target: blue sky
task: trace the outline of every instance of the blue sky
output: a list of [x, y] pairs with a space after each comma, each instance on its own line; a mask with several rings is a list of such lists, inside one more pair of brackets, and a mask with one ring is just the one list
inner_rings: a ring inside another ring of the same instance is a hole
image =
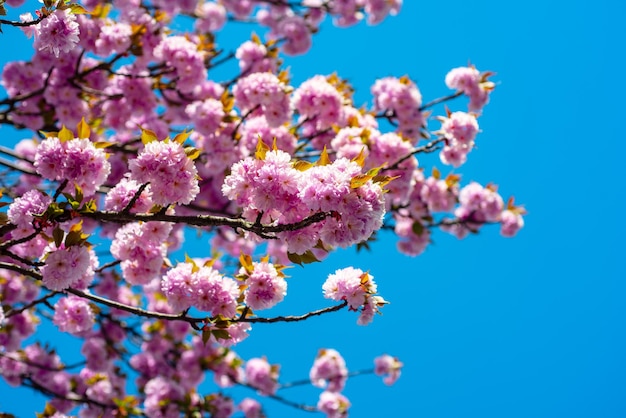
[[[522, 2], [452, 0], [444, 2], [406, 0], [401, 14], [375, 27], [359, 26], [345, 30], [324, 25], [309, 55], [286, 59], [296, 84], [315, 74], [337, 73], [354, 83], [357, 102], [370, 102], [369, 88], [377, 77], [408, 74], [418, 85], [426, 101], [448, 93], [443, 80], [448, 69], [472, 62], [478, 69], [495, 71], [498, 86], [479, 121], [482, 129], [468, 163], [459, 170], [465, 181], [496, 182], [504, 196], [512, 195], [529, 210], [525, 228], [514, 240], [500, 237], [495, 227], [461, 241], [441, 233], [434, 235], [435, 244], [416, 259], [397, 254], [392, 236], [381, 237], [370, 255], [349, 250], [332, 255], [325, 263], [290, 270], [289, 293], [282, 309], [297, 313], [324, 306], [320, 284], [337, 268], [353, 265], [372, 272], [384, 297], [392, 302], [369, 327], [357, 327], [356, 316], [346, 312], [311, 320], [304, 324], [255, 327], [250, 338], [237, 348], [242, 357], [266, 355], [271, 362], [281, 362], [284, 381], [305, 378], [319, 347], [337, 348], [352, 369], [370, 368], [372, 358], [384, 352], [400, 357], [405, 364], [401, 379], [389, 389], [374, 375], [349, 380], [345, 393], [352, 402], [351, 417], [399, 416], [433, 418], [464, 417], [626, 417], [626, 274], [623, 238], [626, 231], [622, 217], [626, 209], [623, 163], [626, 88], [623, 80], [626, 7], [619, 1]], [[30, 392], [16, 392], [0, 382], [0, 410], [32, 417]], [[22, 37], [15, 29], [4, 27], [2, 60], [11, 59], [13, 40]], [[281, 394], [299, 401], [316, 402], [318, 391], [291, 389]], [[267, 401], [268, 416], [307, 416]], [[232, 39], [245, 39], [247, 26], [239, 26]], [[427, 172], [437, 158], [420, 159]], [[2, 127], [3, 143], [16, 140]], [[21, 395], [20, 405], [10, 401]], [[461, 102], [450, 107], [462, 109]]]

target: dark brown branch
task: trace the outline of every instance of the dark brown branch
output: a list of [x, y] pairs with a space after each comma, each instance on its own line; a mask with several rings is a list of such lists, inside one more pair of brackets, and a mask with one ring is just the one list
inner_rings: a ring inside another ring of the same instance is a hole
[[15, 315], [19, 314], [28, 309], [41, 303], [45, 302], [49, 299], [60, 293], [58, 292], [54, 291], [50, 293], [25, 305], [17, 309], [12, 308], [6, 313], [6, 317], [8, 318], [14, 315]]
[[454, 99], [464, 94], [463, 93], [462, 91], [458, 91], [455, 93], [450, 95], [435, 99], [423, 105], [418, 110], [422, 111], [429, 108], [441, 103]]

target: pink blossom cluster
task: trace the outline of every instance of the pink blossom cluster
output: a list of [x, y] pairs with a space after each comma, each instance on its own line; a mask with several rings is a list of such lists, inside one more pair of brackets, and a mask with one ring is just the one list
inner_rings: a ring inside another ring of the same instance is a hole
[[242, 74], [264, 72], [276, 73], [278, 67], [278, 63], [274, 53], [271, 53], [265, 45], [259, 42], [251, 41], [246, 41], [240, 45], [236, 51], [235, 56], [239, 61], [239, 67]]
[[246, 382], [251, 386], [255, 388], [263, 395], [274, 395], [278, 387], [278, 367], [275, 365], [270, 365], [265, 358], [251, 358], [246, 363], [245, 370]]
[[245, 123], [241, 125], [239, 131], [240, 135], [239, 143], [239, 147], [243, 156], [249, 156], [254, 154], [259, 138], [272, 138], [276, 143], [277, 148], [289, 154], [293, 154], [296, 148], [297, 143], [297, 139], [286, 126], [282, 125], [276, 127], [270, 126], [265, 116], [259, 116], [246, 119]]
[[281, 272], [272, 264], [266, 261], [253, 262], [251, 271], [246, 270], [246, 268], [242, 267], [238, 276], [239, 279], [244, 281], [246, 288], [244, 293], [245, 297], [244, 301], [251, 309], [256, 310], [268, 309], [274, 306], [283, 300], [287, 292], [287, 283], [282, 272]]
[[474, 140], [479, 130], [478, 122], [473, 114], [462, 112], [455, 112], [450, 114], [447, 118], [441, 118], [442, 126], [440, 132], [446, 140], [446, 144], [440, 153], [440, 159], [445, 164], [457, 167], [465, 163], [468, 154], [474, 146]]
[[[109, 404], [113, 402], [117, 399], [123, 399], [125, 396], [124, 379], [119, 373], [113, 370], [101, 371], [95, 371], [88, 368], [84, 368], [78, 374], [78, 376], [73, 376], [73, 380], [76, 384], [76, 390], [77, 395], [86, 397], [102, 404]], [[95, 404], [90, 404], [84, 405], [79, 412], [79, 416], [88, 418], [105, 416], [111, 410]]]
[[183, 147], [175, 141], [152, 141], [147, 144], [134, 160], [129, 162], [130, 174], [130, 179], [142, 183], [150, 183], [152, 199], [155, 204], [166, 206], [173, 203], [186, 204], [190, 203], [199, 192], [197, 170], [193, 161], [187, 156]]
[[35, 49], [42, 51], [47, 51], [54, 54], [58, 58], [61, 53], [65, 54], [73, 50], [79, 42], [79, 25], [76, 20], [76, 16], [66, 9], [57, 9], [36, 25], [35, 40]]
[[99, 35], [95, 43], [96, 52], [98, 56], [106, 57], [114, 53], [125, 53], [131, 45], [131, 38], [132, 32], [131, 25], [125, 22], [116, 22], [107, 18], [106, 24], [101, 25]]
[[111, 245], [111, 254], [117, 259], [122, 261], [121, 266], [123, 277], [129, 283], [135, 285], [144, 285], [160, 275], [164, 259], [167, 249], [165, 244], [172, 228], [170, 224], [159, 222], [148, 222], [144, 223], [134, 222], [125, 225], [119, 228]]
[[382, 186], [370, 180], [355, 188], [352, 184], [352, 180], [361, 174], [361, 167], [355, 162], [342, 158], [335, 160], [332, 164], [312, 167], [304, 172], [299, 194], [301, 200], [313, 211], [334, 211], [340, 215], [326, 219], [319, 233], [320, 240], [329, 245], [345, 248], [350, 245], [363, 241], [370, 237], [372, 233], [381, 227], [385, 209]]
[[185, 112], [193, 123], [197, 132], [204, 135], [212, 135], [220, 126], [226, 114], [222, 102], [213, 98], [208, 98], [201, 101], [195, 101], [186, 106]]
[[380, 376], [387, 375], [383, 378], [383, 382], [388, 385], [394, 384], [400, 376], [403, 365], [397, 358], [386, 354], [375, 358], [374, 362], [375, 364], [375, 374]]
[[174, 312], [180, 312], [193, 306], [201, 310], [210, 312], [212, 316], [221, 315], [227, 317], [234, 317], [237, 306], [237, 299], [240, 293], [236, 282], [232, 279], [224, 276], [211, 267], [205, 266], [199, 267], [189, 262], [184, 262], [167, 271], [161, 282], [161, 288]]
[[300, 115], [301, 119], [305, 119], [316, 124], [316, 129], [321, 130], [326, 129], [338, 122], [344, 101], [343, 97], [338, 91], [336, 87], [329, 83], [326, 77], [318, 75], [302, 83], [293, 93], [291, 100], [291, 107]]
[[501, 227], [501, 234], [506, 237], [511, 237], [515, 236], [520, 229], [524, 226], [524, 221], [521, 213], [519, 209], [507, 209], [502, 212], [500, 217]]
[[210, 1], [208, 2], [204, 2], [195, 9], [198, 17], [194, 24], [195, 30], [199, 32], [214, 32], [220, 30], [226, 22], [227, 14], [226, 8], [222, 4]]
[[250, 398], [245, 398], [238, 404], [238, 409], [243, 412], [245, 418], [262, 418], [262, 409], [261, 405], [257, 400]]
[[269, 39], [280, 39], [284, 41], [281, 45], [282, 52], [287, 55], [298, 55], [306, 53], [310, 48], [312, 44], [312, 33], [316, 28], [317, 23], [311, 15], [304, 17], [294, 13], [290, 9], [283, 6], [273, 6], [268, 9], [262, 9], [257, 12], [256, 16], [259, 23], [270, 28], [268, 35]]
[[[14, 351], [19, 349], [23, 341], [33, 335], [39, 322], [39, 318], [32, 312], [26, 309], [26, 311], [14, 314], [7, 318], [5, 314], [5, 318], [0, 329], [0, 347], [7, 351]], [[0, 372], [7, 380], [12, 385], [19, 385], [18, 375], [10, 373], [5, 373], [3, 370], [2, 358], [0, 356]]]
[[398, 132], [405, 137], [411, 140], [414, 145], [419, 139], [420, 135], [420, 131], [425, 122], [420, 107], [422, 103], [422, 96], [416, 85], [406, 77], [399, 78], [391, 77], [386, 77], [376, 81], [372, 87], [371, 91], [374, 96], [374, 105], [375, 109], [381, 111], [398, 122]]
[[313, 166], [303, 171], [294, 168], [289, 154], [278, 150], [267, 152], [263, 159], [247, 158], [233, 165], [230, 174], [225, 179], [222, 188], [224, 195], [244, 208], [244, 217], [254, 221], [258, 214], [262, 214], [264, 221], [283, 223], [297, 222], [316, 212], [335, 212], [338, 216], [330, 217], [312, 227], [298, 231], [281, 233], [280, 237], [288, 244], [290, 252], [301, 254], [313, 248], [320, 238], [327, 245], [345, 247], [365, 240], [381, 226], [385, 210], [382, 188], [378, 184], [368, 180], [358, 187], [352, 187], [352, 180], [361, 174], [361, 167], [355, 162], [342, 158], [336, 160], [330, 164]]
[[94, 271], [98, 265], [98, 261], [93, 251], [83, 245], [75, 245], [67, 247], [63, 246], [46, 253], [44, 257], [44, 264], [40, 269], [44, 286], [51, 290], [58, 291], [64, 290], [70, 287], [75, 287], [80, 289], [84, 289], [90, 284], [94, 277]]
[[310, 379], [312, 384], [317, 387], [324, 388], [329, 392], [340, 392], [344, 389], [348, 372], [345, 361], [339, 352], [333, 349], [321, 349], [318, 353], [309, 374]]
[[287, 94], [287, 86], [274, 74], [267, 72], [257, 72], [249, 75], [238, 80], [232, 91], [236, 105], [240, 108], [242, 113], [248, 112], [261, 109], [254, 114], [264, 114], [269, 125], [273, 127], [279, 126], [288, 121], [291, 116], [291, 111], [289, 105], [289, 98]]
[[317, 407], [319, 411], [325, 413], [329, 417], [342, 417], [346, 416], [350, 403], [348, 399], [340, 393], [344, 389], [347, 378], [348, 371], [344, 360], [340, 353], [333, 349], [321, 349], [318, 354], [310, 371], [309, 377], [313, 385], [325, 389], [320, 395]]
[[317, 405], [317, 409], [321, 412], [326, 414], [327, 418], [343, 418], [347, 417], [349, 408], [351, 404], [347, 397], [338, 392], [324, 391], [320, 395]]
[[103, 184], [110, 172], [110, 165], [103, 150], [97, 147], [88, 139], [84, 138], [80, 139], [62, 140], [57, 137], [48, 137], [38, 145], [34, 163], [37, 172], [45, 178], [52, 180], [66, 180], [79, 186], [85, 196], [91, 196]]
[[[342, 27], [353, 25], [357, 23], [367, 16], [367, 24], [374, 25], [380, 23], [388, 15], [396, 15], [399, 11], [402, 4], [402, 0], [346, 0], [340, 1], [330, 2], [329, 13], [333, 15], [335, 24]], [[307, 5], [321, 7], [323, 2], [320, 0], [310, 0], [306, 2]]]
[[[152, 88], [152, 84], [147, 72], [138, 65], [129, 64], [121, 67], [116, 71], [116, 75], [112, 76], [101, 89], [112, 98], [102, 105], [101, 115], [107, 125], [122, 132], [135, 129], [139, 126], [155, 131], [159, 137], [166, 136], [168, 131], [167, 126], [161, 121], [155, 120], [155, 109], [159, 103]], [[118, 142], [125, 142], [125, 136], [119, 134], [108, 139]]]
[[[397, 245], [398, 250], [405, 255], [414, 256], [420, 255], [430, 243], [431, 232], [423, 226], [420, 220], [415, 220], [412, 218], [399, 215], [395, 215], [394, 218], [396, 222], [394, 229], [394, 231], [400, 239]], [[420, 226], [416, 228], [417, 224]]]
[[61, 331], [69, 333], [73, 335], [80, 336], [86, 335], [92, 328], [95, 322], [94, 313], [85, 299], [71, 295], [66, 297], [60, 298], [54, 306], [54, 311], [53, 322]]
[[445, 77], [445, 83], [449, 88], [462, 92], [469, 97], [469, 111], [480, 112], [484, 106], [489, 102], [489, 94], [494, 87], [493, 83], [485, 80], [490, 73], [481, 74], [474, 66], [468, 67], [460, 67], [452, 69]]
[[174, 69], [177, 81], [176, 85], [178, 90], [183, 93], [191, 93], [197, 85], [201, 84], [207, 77], [207, 71], [204, 64], [204, 56], [198, 49], [197, 44], [182, 36], [170, 36], [163, 39], [159, 45], [154, 49], [154, 57], [159, 60], [163, 61]]
[[34, 231], [34, 227], [33, 222], [36, 216], [44, 214], [51, 202], [52, 198], [35, 189], [26, 192], [22, 196], [15, 199], [9, 206], [7, 213], [8, 221], [18, 227], [18, 232], [13, 234], [16, 238], [20, 238], [26, 236]]
[[375, 313], [379, 313], [379, 307], [383, 306], [387, 303], [382, 297], [375, 295], [377, 290], [377, 286], [370, 274], [358, 269], [351, 267], [337, 270], [334, 274], [330, 274], [322, 287], [325, 298], [338, 301], [347, 301], [350, 310], [361, 311], [357, 324], [361, 325], [365, 325], [371, 322]]
[[413, 157], [406, 158], [414, 151], [410, 141], [395, 133], [392, 132], [379, 135], [371, 135], [369, 141], [369, 151], [367, 159], [368, 165], [372, 167], [383, 167], [401, 160], [396, 169], [386, 171], [385, 175], [395, 178], [386, 187], [387, 192], [385, 199], [387, 210], [391, 209], [392, 205], [399, 205], [403, 204], [408, 200], [412, 187], [412, 175], [416, 170], [418, 166], [418, 160]]
[[[108, 211], [122, 211], [129, 205], [139, 190], [141, 185], [137, 181], [124, 177], [106, 194], [104, 202], [104, 209]], [[139, 195], [135, 200], [133, 205], [128, 209], [133, 213], [145, 213], [153, 206], [152, 195], [150, 185], [148, 185]]]
[[145, 395], [146, 395], [144, 403], [145, 412], [147, 416], [161, 418], [175, 417], [180, 415], [178, 403], [183, 400], [185, 392], [181, 386], [173, 380], [158, 376], [147, 382], [144, 388]]

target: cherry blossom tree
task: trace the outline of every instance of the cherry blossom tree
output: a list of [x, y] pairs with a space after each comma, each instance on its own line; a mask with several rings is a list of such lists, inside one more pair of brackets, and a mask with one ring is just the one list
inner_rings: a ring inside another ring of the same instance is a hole
[[[406, 76], [381, 78], [371, 86], [372, 105], [354, 103], [352, 86], [338, 74], [316, 75], [294, 86], [285, 65], [290, 56], [307, 53], [320, 24], [327, 18], [343, 28], [364, 20], [373, 25], [400, 11], [402, 0], [229, 0], [203, 1], [127, 0], [45, 1], [2, 0], [0, 6], [2, 31], [20, 31], [32, 38], [35, 52], [30, 61], [11, 61], [1, 71], [5, 97], [0, 100], [0, 124], [19, 131], [23, 138], [14, 148], [0, 147], [0, 164], [3, 168], [0, 234], [0, 375], [9, 385], [30, 387], [50, 398], [41, 416], [262, 417], [264, 399], [273, 399], [299, 410], [320, 412], [331, 418], [347, 416], [351, 401], [341, 392], [350, 376], [366, 373], [381, 375], [389, 386], [400, 376], [402, 361], [386, 353], [375, 359], [371, 369], [349, 371], [341, 354], [330, 346], [318, 352], [305, 382], [282, 381], [279, 366], [264, 358], [241, 359], [235, 349], [257, 323], [296, 322], [342, 310], [354, 311], [358, 325], [368, 325], [388, 302], [379, 293], [374, 275], [382, 282], [385, 275], [348, 266], [329, 275], [320, 292], [329, 304], [314, 311], [275, 316], [270, 310], [288, 296], [287, 267], [323, 261], [334, 249], [355, 247], [364, 251], [378, 234], [396, 234], [398, 251], [412, 257], [422, 253], [439, 230], [463, 238], [493, 224], [506, 237], [514, 236], [523, 225], [524, 208], [502, 198], [494, 184], [462, 183], [459, 174], [442, 175], [437, 166], [462, 167], [479, 138], [479, 119], [493, 89], [492, 74], [470, 66], [451, 69], [444, 79], [451, 94], [425, 102], [416, 84]], [[82, 359], [65, 359], [37, 340], [37, 328], [46, 325], [73, 336], [81, 347]], [[232, 52], [219, 47], [219, 30], [232, 21], [248, 22], [260, 31]], [[319, 398], [301, 404], [280, 394], [282, 388], [305, 383], [319, 388]], [[185, 233], [191, 230], [211, 245], [204, 259], [185, 256]], [[214, 80], [210, 72], [229, 61], [237, 62], [239, 71], [227, 79]], [[220, 389], [232, 386], [251, 387], [253, 396], [235, 400]], [[213, 393], [200, 393], [198, 386], [211, 376], [217, 385]], [[7, 18], [26, 8], [32, 11]]]

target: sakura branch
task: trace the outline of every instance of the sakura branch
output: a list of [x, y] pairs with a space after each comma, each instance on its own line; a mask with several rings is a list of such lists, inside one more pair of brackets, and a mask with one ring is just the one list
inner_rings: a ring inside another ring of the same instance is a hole
[[[382, 296], [387, 278], [348, 265], [327, 275], [317, 297], [332, 301], [330, 306], [292, 315], [274, 315], [271, 310], [289, 297], [286, 269], [299, 264], [295, 277], [339, 248], [365, 248], [382, 233], [396, 237], [398, 251], [413, 257], [425, 251], [436, 233], [450, 233], [461, 238], [488, 226], [499, 226], [502, 236], [513, 236], [522, 228], [525, 211], [510, 198], [505, 202], [495, 185], [464, 181], [456, 171], [469, 159], [480, 137], [479, 119], [495, 86], [491, 74], [471, 66], [454, 68], [439, 81], [451, 89], [448, 95], [426, 101], [411, 76], [381, 78], [371, 85], [371, 103], [354, 103], [354, 87], [338, 74], [312, 75], [296, 86], [287, 68], [289, 56], [307, 53], [326, 17], [340, 26], [379, 22], [400, 10], [400, 1], [363, 0], [352, 8], [333, 1], [163, 1], [123, 2], [89, 1], [90, 12], [70, 1], [46, 0], [36, 19], [12, 25], [33, 36], [34, 54], [30, 61], [12, 61], [3, 66], [0, 123], [19, 130], [22, 138], [13, 148], [0, 147], [3, 170], [0, 221], [0, 375], [12, 385], [29, 387], [49, 397], [44, 416], [198, 416], [229, 417], [241, 412], [248, 418], [261, 418], [265, 413], [259, 399], [231, 397], [226, 389], [233, 384], [255, 389], [259, 398], [272, 399], [299, 412], [321, 412], [330, 417], [345, 417], [351, 402], [342, 393], [349, 377], [375, 373], [390, 385], [398, 378], [403, 363], [387, 354], [375, 359], [373, 370], [349, 371], [341, 354], [331, 348], [322, 348], [314, 360], [307, 381], [280, 383], [279, 367], [264, 357], [241, 359], [235, 350], [257, 324], [300, 323], [345, 310], [361, 325], [369, 325], [388, 303]], [[71, 335], [81, 347], [77, 368], [65, 366], [60, 356], [41, 342], [38, 326]], [[234, 21], [254, 23], [257, 32], [230, 53], [220, 45], [221, 28]], [[307, 383], [316, 390], [313, 400], [295, 401], [278, 391]], [[209, 371], [217, 387], [205, 394], [198, 391]], [[217, 80], [214, 68], [236, 63], [233, 73]], [[202, 245], [189, 245], [190, 232], [195, 232]], [[200, 247], [203, 256], [189, 256]]]

